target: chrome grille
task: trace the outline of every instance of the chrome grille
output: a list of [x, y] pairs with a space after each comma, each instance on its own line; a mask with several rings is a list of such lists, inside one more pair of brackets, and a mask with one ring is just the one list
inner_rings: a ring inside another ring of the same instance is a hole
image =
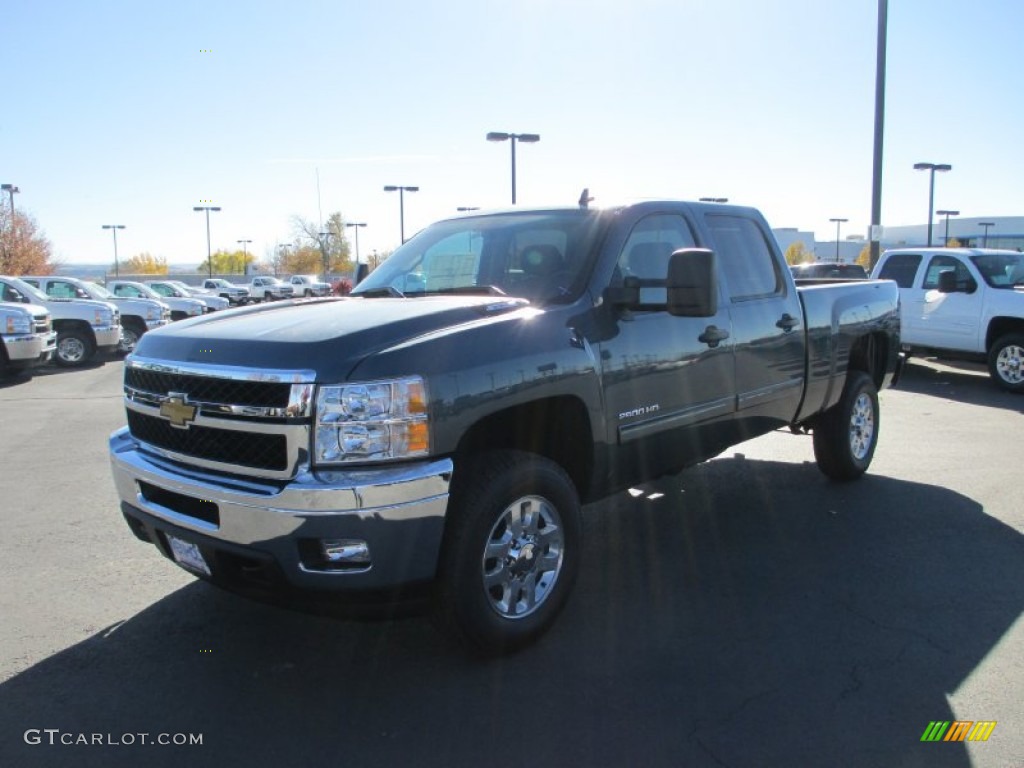
[[293, 476], [308, 461], [314, 374], [310, 371], [279, 371], [161, 361], [130, 356], [125, 362], [124, 387], [129, 429], [133, 437], [167, 458], [187, 464], [239, 474], [280, 479]]
[[51, 320], [49, 315], [36, 315], [33, 317], [35, 332], [38, 333], [49, 333], [51, 329]]

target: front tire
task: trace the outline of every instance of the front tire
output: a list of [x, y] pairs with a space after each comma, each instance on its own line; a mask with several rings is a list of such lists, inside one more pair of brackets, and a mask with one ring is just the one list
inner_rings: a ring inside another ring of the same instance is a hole
[[145, 331], [145, 326], [141, 323], [129, 322], [127, 323], [122, 323], [122, 334], [121, 339], [118, 345], [118, 353], [125, 355], [129, 354], [133, 351], [139, 340]]
[[545, 458], [518, 450], [487, 453], [457, 468], [439, 568], [436, 613], [447, 633], [484, 656], [511, 652], [530, 644], [549, 628], [565, 604], [578, 572], [582, 535], [580, 503], [574, 485], [561, 467]]
[[93, 339], [89, 333], [78, 329], [66, 329], [58, 332], [54, 361], [61, 367], [80, 367], [90, 361], [95, 354], [96, 349]]
[[850, 371], [839, 402], [822, 414], [813, 428], [813, 439], [814, 453], [819, 469], [832, 480], [849, 481], [860, 477], [869, 467], [877, 444], [880, 422], [877, 390], [871, 377], [863, 371]]
[[1013, 333], [1002, 336], [996, 340], [989, 351], [988, 362], [990, 375], [995, 383], [1005, 390], [1016, 393], [1024, 392], [1024, 335]]

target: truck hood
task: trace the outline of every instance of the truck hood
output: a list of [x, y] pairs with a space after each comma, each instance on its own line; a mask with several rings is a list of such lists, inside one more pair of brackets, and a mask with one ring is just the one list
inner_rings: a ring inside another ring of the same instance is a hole
[[488, 322], [497, 316], [522, 310], [530, 305], [525, 300], [499, 297], [429, 296], [417, 298], [333, 298], [292, 300], [224, 311], [179, 322], [148, 333], [140, 339], [134, 357], [176, 363], [219, 365], [271, 370], [314, 371], [319, 381], [344, 381], [357, 362], [381, 350], [430, 333], [457, 326]]

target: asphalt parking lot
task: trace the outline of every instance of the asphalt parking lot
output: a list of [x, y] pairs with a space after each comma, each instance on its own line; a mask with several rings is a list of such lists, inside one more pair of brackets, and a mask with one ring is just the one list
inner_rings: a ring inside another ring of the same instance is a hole
[[[1024, 765], [1024, 506], [1018, 484], [1024, 399], [995, 390], [979, 366], [911, 364], [899, 389], [882, 393], [881, 441], [869, 476], [851, 485], [830, 485], [813, 465], [810, 439], [780, 432], [743, 444], [711, 462], [588, 508], [582, 575], [564, 615], [540, 644], [508, 659], [484, 662], [467, 658], [440, 638], [426, 617], [360, 624], [293, 613], [245, 601], [194, 580], [130, 534], [118, 511], [106, 454], [106, 435], [122, 423], [119, 362], [81, 370], [40, 372], [33, 380], [0, 384], [0, 422], [3, 434], [0, 623], [0, 766], [276, 765], [415, 766], [1005, 766]], [[921, 743], [921, 735], [932, 720], [997, 721], [987, 743]], [[137, 734], [201, 735], [201, 745], [143, 744]], [[60, 744], [62, 736], [96, 735], [106, 743]]]

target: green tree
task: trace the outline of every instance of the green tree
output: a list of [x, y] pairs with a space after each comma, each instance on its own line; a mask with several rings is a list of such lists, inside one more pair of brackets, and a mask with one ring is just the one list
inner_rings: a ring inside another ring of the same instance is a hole
[[[228, 251], [221, 249], [211, 254], [210, 261], [203, 261], [199, 268], [199, 272], [206, 273], [210, 271], [214, 274], [245, 274], [247, 266], [254, 263], [256, 259], [255, 254], [239, 249], [232, 251]], [[211, 271], [208, 262], [213, 262]]]
[[[166, 257], [156, 257], [147, 252], [141, 252], [120, 263], [117, 268], [127, 274], [137, 274], [164, 275], [168, 274], [168, 268]], [[113, 270], [113, 264], [110, 269]]]
[[792, 265], [800, 264], [815, 261], [814, 254], [808, 250], [802, 241], [795, 241], [786, 249], [785, 256], [787, 264]]
[[14, 275], [29, 274], [48, 275], [59, 269], [60, 264], [53, 259], [51, 245], [32, 216], [21, 211], [14, 211], [13, 217], [9, 208], [0, 204], [0, 274]]

